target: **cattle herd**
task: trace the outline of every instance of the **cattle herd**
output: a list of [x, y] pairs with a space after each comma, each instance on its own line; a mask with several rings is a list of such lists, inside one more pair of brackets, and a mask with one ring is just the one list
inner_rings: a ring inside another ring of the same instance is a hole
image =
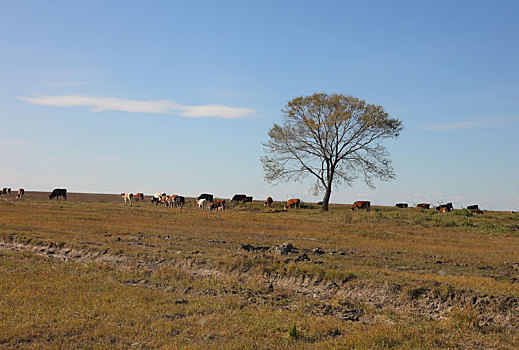
[[[164, 192], [156, 192], [151, 198], [151, 202], [157, 206], [160, 204], [164, 206], [182, 209], [186, 202], [185, 197], [180, 195], [168, 195]], [[212, 194], [203, 193], [195, 199], [195, 206], [200, 209], [225, 210], [226, 206], [226, 201], [222, 199], [215, 200]], [[132, 206], [133, 202], [144, 201], [144, 194], [140, 192], [136, 194], [130, 193], [120, 193], [125, 204]], [[242, 194], [235, 194], [229, 202], [235, 205], [242, 204], [253, 201], [253, 197]], [[355, 201], [350, 210], [359, 210], [364, 209], [370, 212], [371, 206], [370, 201]], [[61, 197], [67, 201], [67, 189], [55, 188], [49, 196], [50, 200]], [[301, 199], [289, 199], [284, 206], [284, 210], [301, 208]], [[451, 202], [433, 207], [442, 213], [453, 211], [453, 206]], [[7, 187], [0, 190], [0, 195], [3, 200], [11, 200], [12, 189]], [[483, 214], [483, 211], [479, 209], [478, 205], [470, 205], [465, 208], [471, 210], [473, 214]], [[20, 187], [16, 192], [16, 198], [20, 200], [24, 198], [25, 190]], [[420, 203], [415, 206], [421, 209], [431, 209], [431, 203]], [[271, 207], [273, 203], [273, 199], [269, 195], [264, 202], [264, 207]], [[409, 207], [408, 203], [398, 203], [394, 206], [404, 209]], [[318, 202], [317, 205], [322, 205], [324, 202]]]
[[[7, 188], [2, 188], [0, 191], [0, 195], [2, 199], [5, 199], [10, 200], [12, 191], [12, 190], [13, 189], [5, 187]], [[24, 193], [25, 195], [25, 191], [23, 188], [19, 188], [16, 193], [16, 198], [19, 199], [23, 199]]]

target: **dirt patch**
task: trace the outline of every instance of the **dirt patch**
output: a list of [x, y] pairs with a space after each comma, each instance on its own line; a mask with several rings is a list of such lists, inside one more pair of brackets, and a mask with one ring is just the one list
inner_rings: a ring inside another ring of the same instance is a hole
[[364, 313], [362, 309], [354, 308], [345, 308], [331, 305], [327, 304], [322, 304], [314, 309], [313, 313], [319, 315], [329, 315], [348, 321], [359, 321], [361, 317], [362, 317]]
[[239, 248], [239, 249], [251, 252], [262, 251], [267, 251], [271, 248], [268, 247], [254, 246], [250, 244], [241, 244]]
[[266, 251], [277, 254], [282, 255], [293, 254], [298, 253], [298, 249], [293, 246], [292, 244], [288, 243], [282, 243], [284, 244], [274, 246], [272, 247], [254, 246], [250, 244], [241, 244], [239, 248], [237, 249], [244, 250], [250, 252]]

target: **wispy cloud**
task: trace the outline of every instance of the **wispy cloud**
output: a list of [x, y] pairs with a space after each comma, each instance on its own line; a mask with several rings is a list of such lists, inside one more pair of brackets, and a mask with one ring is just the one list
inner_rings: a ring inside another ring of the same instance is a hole
[[33, 143], [29, 140], [24, 139], [10, 138], [5, 138], [1, 141], [4, 143], [9, 144], [30, 144]]
[[188, 118], [196, 118], [211, 117], [227, 119], [235, 119], [244, 118], [254, 113], [253, 109], [226, 106], [218, 104], [194, 106], [183, 105], [170, 100], [152, 100], [148, 101], [124, 99], [112, 97], [94, 97], [79, 95], [49, 96], [44, 95], [40, 95], [32, 97], [18, 97], [19, 99], [32, 104], [59, 107], [90, 107], [92, 112], [113, 111], [117, 111], [135, 113], [175, 114]]

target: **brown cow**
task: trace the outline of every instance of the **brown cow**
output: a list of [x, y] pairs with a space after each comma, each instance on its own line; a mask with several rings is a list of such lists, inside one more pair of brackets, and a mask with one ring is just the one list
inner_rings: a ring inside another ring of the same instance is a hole
[[272, 197], [268, 196], [264, 203], [265, 208], [266, 207], [271, 207], [273, 202], [273, 201]]
[[444, 206], [439, 209], [440, 211], [440, 213], [444, 213], [449, 212], [451, 211], [450, 207], [446, 206]]
[[426, 203], [419, 203], [421, 204], [417, 204], [417, 208], [425, 209], [429, 209], [430, 208], [430, 204]]
[[168, 206], [169, 202], [168, 204], [168, 196], [165, 194], [163, 194], [160, 198], [160, 203], [164, 205], [164, 206]]
[[288, 210], [290, 208], [294, 207], [296, 209], [300, 209], [300, 199], [289, 199], [284, 207], [284, 210]]
[[483, 214], [483, 211], [479, 209], [472, 209], [472, 214]]
[[355, 201], [353, 205], [351, 209], [351, 210], [355, 210], [366, 209], [366, 211], [370, 211], [370, 201]]
[[142, 193], [138, 193], [134, 196], [134, 200], [137, 201], [144, 201], [144, 194]]
[[19, 199], [23, 199], [24, 194], [25, 192], [23, 188], [19, 188], [17, 192], [17, 198]]
[[213, 202], [212, 203], [210, 209], [213, 210], [225, 210], [225, 200], [217, 200]]

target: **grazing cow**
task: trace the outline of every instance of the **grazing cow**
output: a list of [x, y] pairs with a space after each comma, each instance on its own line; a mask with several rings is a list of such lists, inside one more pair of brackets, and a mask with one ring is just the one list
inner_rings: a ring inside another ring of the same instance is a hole
[[161, 197], [160, 199], [160, 203], [164, 205], [162, 206], [168, 206], [169, 204], [168, 200], [169, 196], [164, 193]]
[[273, 201], [272, 197], [268, 196], [264, 203], [265, 208], [266, 207], [271, 207], [273, 202]]
[[416, 205], [418, 206], [416, 207], [423, 209], [428, 209], [430, 208], [430, 204], [426, 203], [421, 203]]
[[479, 209], [472, 209], [472, 214], [483, 214], [483, 211]]
[[319, 201], [318, 203], [317, 201], [317, 205], [323, 206], [321, 205], [323, 205], [323, 201]]
[[370, 201], [357, 201], [355, 202], [354, 202], [352, 207], [351, 210], [355, 210], [366, 209], [366, 211], [370, 211]]
[[125, 206], [128, 201], [131, 207], [132, 206], [132, 202], [134, 195], [133, 197], [133, 193], [121, 193], [121, 197], [123, 198]]
[[284, 207], [284, 210], [288, 210], [290, 208], [300, 209], [300, 199], [289, 199]]
[[162, 197], [166, 195], [166, 193], [154, 193], [151, 199], [151, 203], [155, 203], [156, 205], [157, 206], [161, 200]]
[[54, 189], [50, 195], [49, 194], [49, 198], [51, 201], [54, 197], [55, 198], [58, 200], [59, 195], [60, 196], [62, 196], [64, 200], [67, 200], [67, 189]]
[[439, 209], [440, 213], [444, 213], [449, 212], [451, 211], [450, 207], [446, 206], [445, 206], [443, 207], [442, 207]]
[[175, 198], [179, 195], [171, 195], [167, 196], [167, 204], [172, 207], [174, 206], [175, 200]]
[[174, 202], [177, 207], [177, 208], [182, 209], [185, 203], [185, 198], [182, 196], [178, 195], [174, 198]]
[[204, 199], [206, 199], [207, 202], [213, 202], [213, 198], [214, 198], [212, 194], [206, 194], [204, 193], [197, 197], [197, 200]]
[[479, 209], [478, 205], [471, 205], [467, 206], [468, 211], [469, 210], [472, 210], [477, 209], [475, 210]]
[[225, 200], [217, 200], [213, 202], [212, 203], [210, 209], [213, 210], [225, 210]]
[[17, 192], [17, 198], [19, 199], [23, 199], [24, 194], [25, 192], [23, 188], [19, 188]]
[[2, 198], [5, 195], [9, 196], [7, 197], [10, 198], [11, 192], [11, 188], [3, 188], [2, 191]]
[[444, 204], [440, 204], [442, 205], [436, 207], [435, 209], [440, 211], [444, 208], [447, 208], [447, 212], [451, 212], [449, 211], [453, 210], [453, 206], [452, 203], [448, 203]]
[[240, 203], [245, 203], [246, 201], [247, 196], [244, 194], [236, 194], [232, 197], [231, 202], [232, 203], [234, 203], [236, 205]]
[[197, 200], [197, 205], [199, 209], [205, 209], [207, 206], [207, 199], [203, 198]]
[[134, 197], [134, 199], [136, 202], [140, 200], [140, 201], [144, 201], [144, 194], [142, 193], [137, 193]]
[[253, 200], [253, 197], [251, 196], [247, 196], [245, 199], [245, 203], [250, 202], [254, 201]]
[[406, 203], [397, 203], [395, 206], [399, 208], [408, 208], [408, 204]]

